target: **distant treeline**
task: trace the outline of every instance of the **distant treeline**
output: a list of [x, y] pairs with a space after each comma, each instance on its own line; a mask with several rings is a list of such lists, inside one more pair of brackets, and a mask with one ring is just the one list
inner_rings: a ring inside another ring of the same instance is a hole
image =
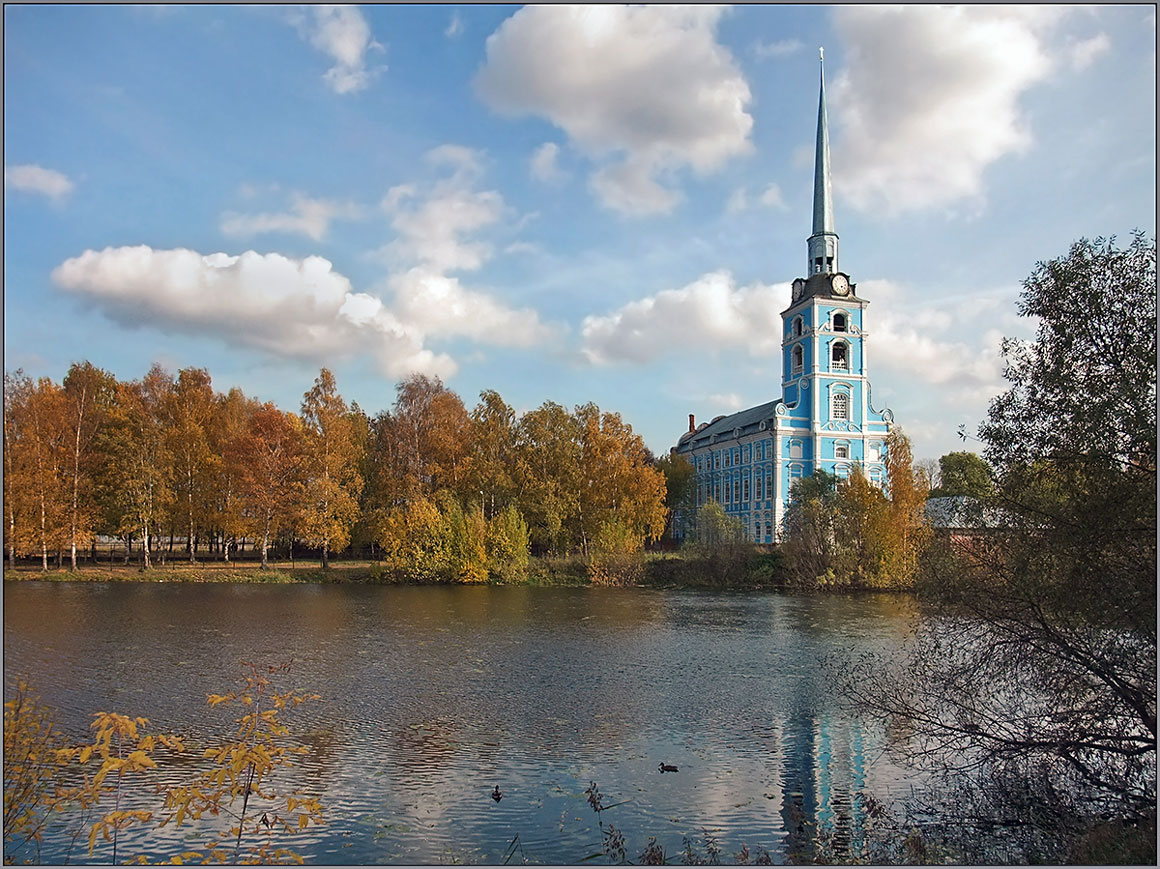
[[471, 581], [522, 573], [531, 548], [550, 554], [590, 554], [601, 539], [634, 548], [661, 536], [667, 519], [665, 478], [645, 444], [620, 417], [589, 403], [569, 410], [551, 401], [518, 417], [496, 391], [484, 391], [473, 410], [439, 380], [416, 374], [398, 384], [394, 405], [372, 417], [341, 397], [331, 371], [322, 369], [296, 414], [246, 396], [239, 389], [216, 393], [207, 370], [191, 367], [172, 374], [155, 365], [142, 379], [126, 382], [86, 362], [73, 365], [60, 385], [46, 377], [34, 381], [19, 370], [5, 373], [4, 440], [4, 525], [9, 558], [37, 556], [46, 570], [51, 556], [73, 566], [99, 534], [121, 538], [147, 568], [160, 539], [181, 539], [191, 562], [209, 549], [225, 560], [248, 537], [261, 550], [263, 562], [275, 544], [303, 545], [321, 552], [322, 563], [351, 546], [380, 546], [389, 564], [415, 578]]

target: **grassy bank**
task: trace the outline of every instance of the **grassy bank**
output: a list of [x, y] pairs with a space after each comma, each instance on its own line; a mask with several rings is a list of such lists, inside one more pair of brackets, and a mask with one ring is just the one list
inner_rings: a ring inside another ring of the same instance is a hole
[[[65, 568], [41, 571], [37, 565], [22, 565], [4, 570], [4, 581], [110, 582], [263, 583], [339, 583], [412, 584], [396, 575], [384, 565], [369, 561], [334, 561], [325, 571], [315, 562], [278, 561], [263, 571], [257, 563], [205, 562], [191, 565], [187, 563], [157, 565], [146, 571], [135, 565], [82, 565], [75, 573]], [[654, 552], [645, 555], [637, 584], [650, 587], [756, 588], [777, 587], [781, 585], [776, 554], [755, 554], [746, 563], [724, 565], [678, 552]], [[591, 584], [587, 563], [578, 555], [560, 557], [533, 557], [529, 561], [526, 577], [505, 584], [564, 587], [587, 586]]]

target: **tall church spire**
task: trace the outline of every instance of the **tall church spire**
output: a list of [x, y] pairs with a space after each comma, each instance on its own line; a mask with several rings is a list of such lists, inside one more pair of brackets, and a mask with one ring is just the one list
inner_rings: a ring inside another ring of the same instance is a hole
[[808, 274], [831, 273], [838, 271], [837, 247], [838, 237], [834, 230], [833, 207], [830, 172], [828, 127], [825, 98], [824, 61], [823, 49], [819, 48], [820, 68], [820, 88], [816, 143], [812, 234], [808, 240], [809, 261]]

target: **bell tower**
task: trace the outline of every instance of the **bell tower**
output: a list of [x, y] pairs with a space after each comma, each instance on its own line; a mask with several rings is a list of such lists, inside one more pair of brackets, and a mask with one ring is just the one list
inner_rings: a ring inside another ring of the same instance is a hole
[[870, 302], [858, 295], [849, 275], [839, 270], [837, 234], [835, 230], [824, 75], [820, 79], [813, 196], [812, 233], [808, 238], [808, 276], [793, 280], [790, 305], [783, 313], [783, 399], [777, 406], [780, 462], [785, 472], [781, 474], [776, 515], [783, 518], [794, 480], [822, 469], [846, 478], [857, 464], [876, 484], [885, 485], [885, 439], [893, 419], [889, 409], [876, 410], [871, 403], [866, 354], [865, 310]]

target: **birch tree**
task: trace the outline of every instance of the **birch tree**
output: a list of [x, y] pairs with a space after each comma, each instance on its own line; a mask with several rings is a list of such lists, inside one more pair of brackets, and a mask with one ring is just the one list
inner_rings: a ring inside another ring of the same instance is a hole
[[307, 458], [307, 480], [301, 531], [310, 543], [321, 548], [321, 561], [324, 568], [329, 567], [329, 553], [342, 550], [349, 543], [351, 530], [358, 518], [358, 505], [363, 483], [359, 468], [363, 445], [356, 440], [356, 427], [345, 402], [338, 393], [333, 374], [324, 367], [311, 389], [305, 394], [302, 406]]

